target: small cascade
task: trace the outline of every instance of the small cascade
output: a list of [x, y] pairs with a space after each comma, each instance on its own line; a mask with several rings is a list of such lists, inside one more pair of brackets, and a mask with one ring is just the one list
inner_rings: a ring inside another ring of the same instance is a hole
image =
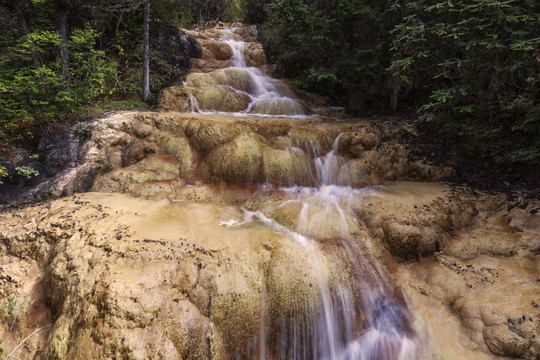
[[[232, 54], [229, 60], [230, 67], [214, 71], [208, 74], [191, 74], [184, 86], [196, 88], [193, 96], [197, 99], [198, 106], [195, 110], [202, 113], [229, 112], [240, 116], [244, 115], [281, 116], [305, 117], [309, 107], [295, 97], [285, 84], [264, 74], [259, 68], [247, 65], [245, 54], [246, 44], [234, 34], [236, 28], [223, 28], [219, 40], [230, 47]], [[226, 104], [208, 99], [216, 96], [223, 96], [225, 91], [233, 100]], [[211, 89], [219, 86], [220, 90]], [[191, 100], [192, 106], [195, 101]]]
[[[364, 198], [370, 196], [377, 196], [377, 188], [354, 189], [350, 186], [347, 175], [348, 165], [346, 159], [338, 155], [339, 136], [328, 153], [321, 155], [318, 145], [312, 145], [305, 149], [294, 147], [289, 151], [300, 152], [311, 163], [314, 187], [294, 186], [280, 189], [288, 199], [278, 204], [278, 208], [293, 206], [300, 208], [296, 228], [292, 229], [281, 224], [259, 211], [244, 210], [244, 218], [240, 221], [229, 221], [221, 224], [228, 227], [238, 227], [254, 222], [259, 222], [290, 238], [310, 260], [319, 295], [316, 300], [299, 297], [295, 309], [289, 312], [280, 314], [270, 313], [272, 289], [265, 284], [262, 302], [265, 310], [259, 336], [259, 359], [309, 359], [350, 360], [388, 359], [409, 360], [421, 358], [425, 345], [413, 327], [411, 311], [403, 295], [393, 288], [388, 278], [376, 259], [370, 252], [371, 240], [368, 236], [359, 236], [359, 226], [354, 215], [354, 208], [360, 207]], [[344, 269], [349, 268], [350, 278], [342, 277], [338, 281], [333, 274], [327, 257], [338, 256], [345, 262]]]

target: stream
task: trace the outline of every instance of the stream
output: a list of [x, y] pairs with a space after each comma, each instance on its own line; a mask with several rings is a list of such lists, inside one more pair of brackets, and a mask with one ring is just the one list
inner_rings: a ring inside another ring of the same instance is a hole
[[[270, 314], [267, 310], [270, 301], [266, 286], [262, 301], [265, 306], [261, 314], [261, 328], [257, 346], [259, 359], [317, 359], [340, 360], [397, 359], [401, 360], [422, 358], [425, 345], [412, 325], [412, 314], [405, 297], [401, 292], [394, 289], [377, 260], [365, 247], [355, 242], [370, 243], [371, 239], [351, 236], [358, 228], [352, 208], [360, 206], [365, 196], [377, 196], [377, 189], [373, 187], [352, 188], [348, 173], [350, 165], [344, 157], [338, 155], [339, 135], [334, 141], [331, 149], [327, 154], [322, 154], [318, 143], [298, 144], [288, 147], [286, 151], [297, 154], [309, 169], [311, 186], [302, 186], [291, 181], [291, 186], [278, 188], [288, 198], [275, 206], [280, 207], [296, 205], [300, 208], [297, 227], [295, 231], [280, 224], [259, 211], [244, 210], [244, 219], [240, 221], [233, 220], [222, 222], [225, 227], [239, 227], [254, 222], [258, 222], [289, 238], [299, 250], [305, 252], [315, 273], [319, 299], [296, 299], [297, 307], [293, 313]], [[293, 116], [305, 116], [302, 107], [285, 85], [271, 78], [255, 67], [248, 67], [244, 56], [245, 44], [234, 35], [236, 28], [224, 28], [220, 40], [232, 48], [230, 67], [218, 71], [233, 74], [229, 69], [241, 72], [248, 80], [239, 86], [234, 77], [228, 76], [226, 81], [213, 86], [222, 86], [249, 97], [249, 104], [246, 109], [231, 115], [241, 116], [245, 114]], [[335, 248], [331, 251], [346, 253], [347, 267], [352, 270], [350, 281], [332, 282], [328, 277], [324, 256], [319, 244], [330, 240]], [[193, 111], [208, 114], [215, 113], [215, 109], [202, 109], [195, 97], [191, 96]], [[275, 187], [267, 182], [261, 190]], [[278, 88], [287, 90], [281, 93]]]
[[17, 308], [15, 318], [5, 311], [0, 327], [3, 353], [22, 359], [108, 359], [369, 360], [540, 359], [540, 202], [521, 194], [489, 193], [444, 181], [453, 170], [414, 156], [415, 127], [394, 117], [349, 118], [338, 108], [328, 107], [320, 96], [289, 88], [287, 81], [272, 78], [254, 25], [220, 24], [212, 28], [184, 32], [202, 45], [202, 57], [192, 59], [193, 71], [180, 82], [161, 91], [158, 111], [118, 111], [86, 124], [81, 134], [75, 128], [51, 139], [39, 158], [45, 162], [71, 161], [37, 186], [25, 190], [24, 197], [43, 197], [34, 206], [6, 207], [0, 213], [0, 294]]

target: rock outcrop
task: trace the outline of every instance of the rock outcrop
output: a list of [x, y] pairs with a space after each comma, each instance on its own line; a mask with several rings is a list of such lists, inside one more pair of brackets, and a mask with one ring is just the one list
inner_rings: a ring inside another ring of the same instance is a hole
[[[486, 358], [489, 353], [506, 358], [539, 359], [540, 353], [540, 306], [537, 300], [540, 294], [540, 264], [537, 256], [540, 246], [540, 227], [535, 209], [539, 206], [538, 202], [511, 209], [501, 198], [491, 199], [482, 196], [476, 199], [478, 214], [468, 226], [456, 232], [436, 256], [413, 263], [399, 265], [398, 276], [414, 307], [427, 317], [435, 316], [444, 320], [433, 324], [432, 334], [436, 334], [442, 351], [452, 358]], [[463, 328], [461, 348], [455, 348], [455, 344], [448, 344], [444, 338], [445, 332], [460, 333]]]
[[[294, 358], [282, 346], [293, 338], [292, 348], [307, 344], [305, 357], [317, 358], [318, 340], [312, 336], [332, 306], [351, 310], [336, 320], [355, 337], [373, 330], [386, 341], [379, 357], [398, 353], [388, 336], [401, 337], [413, 348], [408, 358], [453, 359], [540, 358], [540, 203], [522, 193], [508, 195], [483, 193], [442, 182], [453, 170], [411, 156], [414, 127], [388, 119], [335, 118], [340, 109], [325, 108], [324, 99], [305, 93], [295, 94], [281, 81], [278, 92], [294, 97], [293, 102], [257, 102], [265, 116], [189, 113], [196, 106], [233, 113], [247, 108], [253, 88], [245, 70], [228, 68], [233, 49], [219, 38], [227, 28], [223, 25], [202, 31], [166, 32], [157, 37], [161, 43], [179, 47], [190, 56], [199, 56], [185, 85], [168, 88], [160, 96], [161, 107], [172, 112], [118, 112], [46, 139], [40, 147], [40, 178], [23, 190], [25, 196], [43, 201], [32, 206], [0, 209], [0, 277], [0, 336], [3, 352], [24, 359], [165, 359]], [[266, 62], [254, 26], [239, 26], [232, 35], [247, 41], [244, 53], [247, 65], [265, 70]], [[366, 344], [349, 341], [352, 355]], [[269, 116], [273, 115], [302, 113], [302, 117]], [[370, 293], [372, 288], [392, 289], [388, 292]], [[309, 111], [326, 116], [305, 116]]]
[[[16, 295], [18, 314], [11, 336], [14, 342], [43, 327], [37, 334], [25, 342], [29, 348], [18, 354], [20, 358], [76, 358], [80, 359], [127, 358], [228, 358], [237, 353], [255, 354], [260, 334], [260, 316], [263, 307], [271, 306], [271, 313], [286, 313], [299, 307], [317, 307], [317, 303], [298, 303], [298, 299], [317, 299], [317, 276], [309, 257], [283, 233], [271, 231], [262, 224], [238, 229], [227, 229], [219, 222], [243, 218], [237, 204], [262, 211], [291, 230], [297, 230], [298, 210], [285, 207], [273, 212], [267, 210], [284, 198], [278, 191], [259, 197], [255, 189], [244, 189], [229, 185], [200, 185], [184, 188], [183, 200], [146, 200], [116, 193], [87, 193], [0, 215], [1, 280], [0, 290], [5, 300]], [[506, 357], [537, 358], [539, 342], [538, 263], [537, 254], [540, 244], [537, 209], [540, 204], [533, 202], [523, 208], [501, 209], [501, 198], [484, 194], [475, 196], [465, 189], [452, 189], [438, 184], [396, 183], [366, 196], [356, 207], [357, 223], [355, 239], [362, 245], [370, 234], [373, 254], [381, 261], [389, 275], [405, 291], [418, 314], [419, 327], [435, 339], [430, 350], [435, 358], [489, 358], [489, 353]], [[321, 256], [333, 259], [326, 264], [330, 278], [342, 279], [350, 270], [330, 239], [322, 241]], [[173, 155], [153, 155], [142, 161], [149, 170], [164, 167], [160, 172], [178, 174], [178, 164]], [[4, 317], [3, 338], [7, 338], [13, 318], [6, 313]], [[421, 255], [423, 259], [395, 264], [393, 258], [416, 259]], [[441, 317], [445, 323], [421, 320]], [[241, 136], [232, 138], [232, 144], [242, 142]]]

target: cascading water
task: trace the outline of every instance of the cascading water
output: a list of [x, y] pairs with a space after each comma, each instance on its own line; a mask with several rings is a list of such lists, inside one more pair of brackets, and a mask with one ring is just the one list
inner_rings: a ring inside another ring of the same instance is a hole
[[[377, 196], [377, 191], [373, 188], [355, 189], [348, 185], [347, 162], [338, 153], [339, 136], [335, 141], [331, 151], [322, 157], [317, 145], [304, 150], [298, 147], [289, 150], [303, 153], [303, 157], [310, 160], [313, 170], [313, 187], [294, 186], [280, 189], [288, 197], [278, 207], [295, 205], [301, 207], [295, 231], [290, 229], [261, 213], [244, 210], [244, 221], [232, 221], [221, 224], [227, 226], [241, 226], [256, 220], [288, 236], [310, 259], [317, 283], [319, 300], [297, 298], [297, 307], [291, 312], [278, 314], [265, 312], [262, 319], [259, 339], [260, 359], [320, 359], [343, 360], [393, 359], [408, 360], [421, 358], [425, 346], [412, 326], [412, 317], [406, 301], [400, 292], [395, 290], [375, 258], [369, 251], [371, 239], [367, 236], [361, 237], [355, 234], [358, 229], [353, 211], [368, 196]], [[344, 254], [352, 273], [351, 281], [332, 282], [324, 256], [328, 247]], [[263, 299], [266, 309], [271, 308], [269, 292], [273, 290], [265, 285]]]
[[[203, 86], [216, 86], [223, 87], [236, 96], [247, 99], [247, 107], [240, 111], [236, 112], [236, 115], [252, 114], [271, 116], [306, 116], [307, 105], [303, 106], [299, 100], [295, 99], [292, 93], [285, 84], [264, 74], [259, 68], [247, 65], [245, 55], [245, 43], [237, 39], [234, 33], [237, 28], [224, 28], [221, 32], [220, 41], [226, 43], [232, 51], [232, 55], [229, 61], [230, 67], [214, 71], [209, 76], [211, 80], [205, 81]], [[197, 98], [197, 94], [189, 99], [193, 111], [204, 113], [211, 112], [218, 110], [211, 107], [204, 106]], [[186, 85], [190, 83], [189, 78]]]

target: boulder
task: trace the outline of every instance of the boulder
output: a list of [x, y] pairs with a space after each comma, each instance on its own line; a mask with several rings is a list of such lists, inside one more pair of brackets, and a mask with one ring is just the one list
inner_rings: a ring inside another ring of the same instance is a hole
[[215, 182], [223, 181], [227, 183], [237, 183], [252, 182], [261, 180], [262, 150], [260, 145], [256, 137], [245, 134], [241, 134], [230, 142], [223, 145], [210, 152], [206, 160], [209, 167], [209, 174], [211, 179]]
[[291, 186], [295, 185], [306, 186], [310, 185], [312, 181], [310, 174], [309, 165], [297, 154], [291, 151], [276, 149], [265, 147], [263, 151], [263, 170], [266, 181], [277, 186]]
[[258, 33], [257, 26], [255, 25], [243, 25], [236, 30], [235, 33], [241, 37], [243, 41], [248, 42], [254, 42], [258, 41]]
[[206, 40], [200, 40], [202, 47], [202, 59], [209, 59], [221, 61], [226, 61], [230, 59], [232, 55], [232, 51], [231, 47], [227, 44], [217, 40], [210, 39]]
[[194, 90], [194, 96], [197, 101], [198, 108], [202, 110], [213, 110], [227, 112], [239, 112], [245, 110], [249, 104], [249, 100], [248, 96], [228, 87], [222, 86], [211, 86], [205, 88]]
[[150, 42], [152, 50], [156, 51], [171, 67], [176, 67], [189, 70], [191, 58], [200, 58], [202, 55], [202, 48], [195, 38], [187, 32], [171, 24], [162, 24], [153, 31]]
[[192, 90], [186, 88], [182, 86], [172, 86], [164, 89], [159, 93], [158, 99], [158, 103], [161, 109], [165, 111], [172, 111], [189, 112], [193, 110], [193, 104], [189, 100], [192, 95]]

